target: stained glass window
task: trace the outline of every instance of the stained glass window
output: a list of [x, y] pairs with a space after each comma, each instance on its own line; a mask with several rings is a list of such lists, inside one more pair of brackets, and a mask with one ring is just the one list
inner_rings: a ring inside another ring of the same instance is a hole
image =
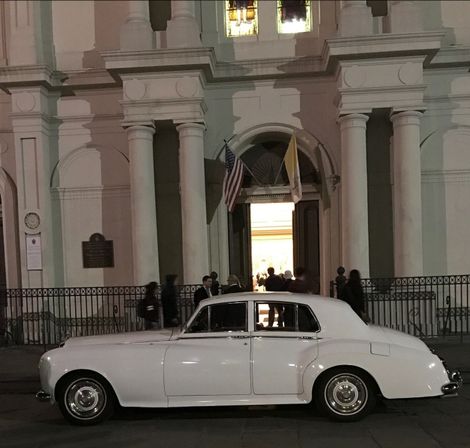
[[228, 37], [232, 37], [256, 35], [258, 30], [258, 19], [257, 0], [227, 0], [225, 6], [226, 12], [225, 16], [226, 28], [226, 34]]
[[311, 0], [277, 0], [277, 11], [278, 33], [298, 33], [311, 31]]

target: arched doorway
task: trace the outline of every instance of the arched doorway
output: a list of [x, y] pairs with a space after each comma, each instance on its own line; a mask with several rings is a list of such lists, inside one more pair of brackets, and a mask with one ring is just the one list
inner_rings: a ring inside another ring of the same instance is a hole
[[288, 269], [293, 271], [296, 266], [302, 266], [309, 272], [313, 291], [319, 294], [321, 285], [321, 226], [320, 212], [325, 191], [322, 179], [321, 164], [314, 163], [311, 156], [299, 146], [299, 163], [303, 192], [302, 200], [294, 206], [288, 186], [288, 179], [283, 160], [292, 132], [273, 131], [256, 134], [237, 148], [236, 152], [247, 168], [240, 197], [233, 213], [229, 214], [229, 244], [230, 270], [241, 278], [248, 288], [256, 285], [255, 277], [262, 277], [266, 274], [265, 270], [271, 265], [279, 272]]

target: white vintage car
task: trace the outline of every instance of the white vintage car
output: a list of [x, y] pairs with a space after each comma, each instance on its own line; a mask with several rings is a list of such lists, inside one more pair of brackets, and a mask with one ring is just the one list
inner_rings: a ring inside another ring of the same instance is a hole
[[116, 405], [127, 407], [170, 407], [289, 404], [314, 402], [327, 416], [339, 420], [357, 420], [373, 410], [378, 395], [390, 399], [443, 396], [455, 394], [461, 383], [460, 373], [448, 371], [442, 360], [419, 339], [390, 329], [365, 324], [346, 303], [334, 299], [310, 295], [283, 293], [240, 293], [202, 301], [184, 328], [68, 339], [60, 347], [43, 354], [39, 364], [42, 389], [37, 398], [57, 402], [65, 418], [74, 423], [84, 425], [95, 424], [111, 416]]

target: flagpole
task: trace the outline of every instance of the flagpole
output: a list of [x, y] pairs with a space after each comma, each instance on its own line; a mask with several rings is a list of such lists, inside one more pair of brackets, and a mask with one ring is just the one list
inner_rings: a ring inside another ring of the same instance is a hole
[[224, 139], [224, 143], [218, 152], [215, 158], [216, 161], [220, 156], [223, 151], [228, 144], [235, 136], [235, 134], [233, 134], [228, 140]]
[[277, 174], [275, 178], [274, 185], [278, 184], [277, 183], [277, 181], [282, 170], [282, 168], [285, 162], [283, 157], [283, 159], [281, 163], [280, 167]]
[[[245, 163], [242, 159], [235, 154], [235, 157], [239, 157], [238, 158], [243, 165], [246, 170], [253, 178], [259, 186], [263, 186], [262, 185], [250, 169]], [[224, 144], [219, 151], [216, 158], [217, 159], [219, 158], [223, 150], [227, 147], [228, 147], [228, 143], [235, 137], [234, 133], [228, 140], [224, 139]]]

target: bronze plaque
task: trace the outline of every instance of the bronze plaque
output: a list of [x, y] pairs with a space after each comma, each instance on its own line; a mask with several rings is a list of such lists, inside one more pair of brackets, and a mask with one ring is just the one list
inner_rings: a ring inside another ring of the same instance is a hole
[[114, 267], [114, 255], [113, 240], [105, 240], [104, 235], [97, 233], [90, 236], [89, 241], [82, 241], [83, 268], [99, 268]]

